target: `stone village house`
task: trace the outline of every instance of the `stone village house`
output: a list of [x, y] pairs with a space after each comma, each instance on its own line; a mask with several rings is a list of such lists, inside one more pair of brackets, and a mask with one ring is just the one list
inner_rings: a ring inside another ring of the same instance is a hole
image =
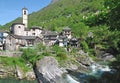
[[[27, 24], [28, 26], [28, 12], [27, 8], [23, 8], [22, 11], [23, 22], [21, 23], [16, 23], [12, 24], [10, 28], [10, 32], [7, 37], [6, 37], [4, 42], [3, 45], [6, 51], [7, 50], [14, 51], [19, 49], [21, 47], [33, 46], [35, 43], [36, 42], [36, 44], [38, 42], [42, 42], [42, 41], [41, 37], [42, 39], [41, 31], [42, 33], [42, 28], [40, 27], [33, 27], [29, 29], [28, 28]], [[37, 40], [37, 42], [35, 41]]]
[[42, 29], [42, 27], [33, 27], [29, 29], [27, 25], [28, 25], [28, 12], [27, 8], [23, 8], [22, 11], [22, 16], [23, 20], [22, 23], [13, 23], [10, 28], [10, 32], [6, 32], [1, 30], [0, 33], [0, 39], [1, 37], [0, 43], [1, 41], [0, 46], [0, 48], [3, 50], [7, 50], [12, 51], [19, 50], [19, 48], [27, 47], [36, 45], [36, 44], [41, 42], [42, 43], [45, 45], [50, 46], [56, 44], [57, 42], [59, 46], [63, 47], [64, 46], [68, 46], [66, 45], [71, 44], [73, 46], [78, 46], [75, 44], [78, 44], [78, 41], [75, 40], [78, 40], [74, 38], [74, 40], [72, 39], [71, 30], [71, 29], [67, 27], [63, 29], [62, 34], [59, 34], [56, 32], [45, 30]]

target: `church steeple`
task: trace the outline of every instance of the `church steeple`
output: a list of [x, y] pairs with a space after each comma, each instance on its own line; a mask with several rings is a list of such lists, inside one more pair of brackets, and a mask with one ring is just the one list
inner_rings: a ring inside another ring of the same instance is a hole
[[26, 29], [28, 25], [28, 9], [24, 7], [23, 9], [22, 7], [22, 12], [23, 24], [25, 24]]

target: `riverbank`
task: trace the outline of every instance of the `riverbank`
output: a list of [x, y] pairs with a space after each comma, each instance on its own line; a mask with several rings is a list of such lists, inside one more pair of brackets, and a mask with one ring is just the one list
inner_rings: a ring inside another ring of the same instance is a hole
[[9, 78], [7, 77], [18, 79], [24, 79], [31, 80], [35, 80], [36, 78], [33, 71], [32, 66], [27, 64], [26, 63], [21, 57], [2, 57], [4, 56], [0, 57], [0, 78]]
[[[29, 63], [26, 63], [28, 62], [22, 59], [24, 58], [18, 57], [0, 57], [0, 78], [4, 78], [2, 79], [10, 77], [11, 78], [19, 79], [34, 80], [36, 79], [36, 77], [33, 70], [33, 66]], [[49, 57], [53, 57], [56, 61], [56, 62], [58, 65], [60, 69], [61, 70], [65, 72], [66, 72], [66, 69], [73, 70], [79, 70], [80, 72], [84, 71], [84, 72], [88, 70], [86, 66], [86, 65], [90, 65], [90, 63], [92, 63], [90, 59], [89, 58], [89, 57], [82, 55], [81, 54], [81, 58], [84, 59], [80, 61], [80, 56], [78, 59], [78, 56], [69, 55], [69, 58], [68, 55], [66, 59], [63, 59], [63, 57], [59, 55], [59, 57], [51, 56], [47, 56]], [[49, 63], [54, 60], [49, 60], [51, 61], [47, 60], [50, 62], [46, 62], [46, 65], [48, 65], [50, 67], [51, 64], [47, 64], [48, 63]], [[45, 63], [40, 62], [42, 63], [37, 64], [41, 66], [39, 67], [42, 67], [40, 64], [44, 64]], [[39, 60], [47, 61], [45, 60], [43, 60], [45, 59], [43, 58]], [[54, 65], [53, 68], [49, 68], [51, 69], [51, 72], [54, 68]], [[54, 64], [55, 64], [55, 62], [51, 63]], [[44, 66], [47, 67], [44, 65], [43, 66], [44, 69]], [[76, 59], [77, 57], [77, 61]]]
[[[31, 48], [25, 49], [24, 48], [23, 53], [21, 57], [0, 57], [0, 68], [1, 66], [0, 70], [1, 78], [14, 77], [12, 78], [20, 79], [35, 80], [37, 76], [37, 80], [44, 81], [43, 78], [44, 79], [48, 81], [55, 81], [59, 79], [55, 77], [60, 77], [59, 81], [60, 79], [61, 81], [61, 76], [64, 74], [68, 74], [66, 77], [70, 78], [68, 70], [77, 72], [82, 73], [86, 73], [90, 72], [90, 66], [96, 62], [92, 60], [93, 57], [95, 61], [94, 55], [91, 59], [91, 57], [87, 52], [86, 54], [83, 50], [76, 48], [71, 48], [71, 49], [68, 53], [65, 48], [61, 48], [57, 46], [52, 47], [38, 46], [40, 47], [29, 49]], [[40, 54], [37, 53], [40, 52], [42, 51], [42, 53]], [[39, 79], [41, 76], [43, 79]], [[44, 48], [44, 50], [42, 49], [40, 48]], [[98, 60], [97, 58], [96, 60]], [[59, 75], [58, 73], [59, 71]]]

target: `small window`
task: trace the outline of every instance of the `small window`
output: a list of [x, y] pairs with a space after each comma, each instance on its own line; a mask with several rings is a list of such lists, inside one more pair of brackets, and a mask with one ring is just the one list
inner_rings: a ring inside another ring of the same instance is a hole
[[35, 31], [34, 27], [32, 30]]
[[32, 35], [35, 35], [35, 33], [32, 33]]
[[21, 26], [18, 26], [18, 28], [21, 28]]
[[26, 36], [28, 36], [28, 32], [26, 32]]
[[26, 11], [24, 11], [24, 15], [26, 15]]

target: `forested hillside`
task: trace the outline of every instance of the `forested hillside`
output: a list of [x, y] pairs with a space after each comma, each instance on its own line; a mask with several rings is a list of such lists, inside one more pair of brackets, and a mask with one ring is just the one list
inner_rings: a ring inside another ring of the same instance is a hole
[[[29, 15], [29, 27], [34, 26], [44, 26], [42, 27], [47, 28], [53, 30], [57, 30], [62, 28], [66, 26], [68, 26], [72, 28], [77, 28], [79, 27], [77, 26], [82, 27], [85, 25], [82, 22], [83, 16], [84, 16], [89, 13], [96, 12], [99, 10], [101, 10], [103, 7], [103, 0], [59, 0], [55, 2], [54, 3], [49, 5], [41, 10], [37, 12], [33, 12], [33, 13]], [[18, 22], [22, 21], [21, 18], [19, 18], [9, 23], [2, 27], [6, 28], [9, 28], [10, 25], [15, 22]]]

